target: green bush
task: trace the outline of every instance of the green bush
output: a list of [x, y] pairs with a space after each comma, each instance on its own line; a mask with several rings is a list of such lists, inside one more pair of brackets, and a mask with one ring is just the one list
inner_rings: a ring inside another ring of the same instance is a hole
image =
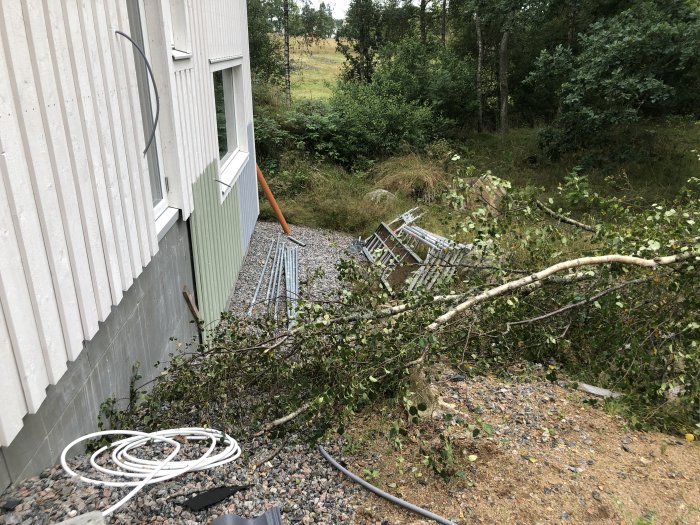
[[290, 113], [285, 128], [295, 139], [298, 147], [306, 149], [316, 155], [332, 160], [349, 167], [362, 167], [371, 159], [412, 148], [423, 148], [434, 136], [441, 123], [434, 118], [431, 108], [424, 104], [406, 101], [398, 96], [388, 94], [375, 84], [348, 83], [339, 84], [328, 102], [306, 101], [297, 104]]
[[698, 102], [696, 85], [700, 66], [697, 51], [700, 41], [700, 27], [697, 10], [688, 3], [678, 1], [656, 2], [647, 0], [634, 3], [632, 7], [616, 15], [592, 24], [587, 31], [579, 36], [578, 53], [561, 45], [552, 50], [543, 49], [526, 83], [536, 89], [551, 89], [552, 83], [560, 85], [556, 92], [562, 109], [554, 122], [554, 129], [548, 129], [540, 138], [551, 157], [566, 151], [604, 142], [611, 130], [624, 137], [628, 127], [644, 116], [659, 116], [697, 112]]
[[378, 67], [373, 77], [373, 83], [377, 84], [382, 91], [409, 101], [430, 105], [436, 114], [462, 124], [475, 119], [477, 108], [477, 101], [474, 83], [475, 69], [470, 57], [462, 58], [457, 56], [438, 42], [425, 46], [416, 38], [407, 38], [397, 43], [382, 48]]

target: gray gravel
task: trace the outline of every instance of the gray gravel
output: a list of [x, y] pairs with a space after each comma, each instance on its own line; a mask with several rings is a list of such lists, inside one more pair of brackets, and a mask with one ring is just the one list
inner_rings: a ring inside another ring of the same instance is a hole
[[[276, 457], [254, 470], [250, 466], [270, 455], [278, 446], [264, 438], [241, 443], [243, 455], [235, 462], [205, 471], [191, 473], [169, 481], [147, 487], [108, 519], [108, 523], [124, 524], [135, 523], [177, 523], [192, 524], [209, 523], [220, 514], [233, 513], [246, 517], [256, 517], [275, 505], [281, 508], [284, 524], [323, 524], [358, 523], [353, 518], [352, 495], [360, 490], [346, 480], [325, 461], [316, 449], [292, 439]], [[0, 524], [49, 524], [92, 511], [103, 511], [126, 494], [128, 489], [99, 487], [73, 481], [65, 473], [60, 466], [56, 466], [6, 492], [0, 499]], [[224, 485], [247, 485], [253, 486], [201, 512], [192, 512], [183, 506], [184, 501], [202, 491]], [[86, 457], [80, 456], [70, 461], [76, 470], [86, 474], [90, 472]], [[16, 507], [11, 510], [3, 509], [6, 503]]]
[[[338, 283], [336, 265], [355, 238], [347, 234], [325, 230], [291, 225], [293, 237], [305, 243], [306, 247], [299, 247], [300, 296], [305, 300], [325, 300], [337, 289]], [[282, 231], [278, 223], [266, 222], [259, 222], [255, 228], [250, 245], [229, 304], [229, 310], [238, 313], [246, 313], [253, 298], [265, 261], [270, 245]], [[269, 279], [270, 262], [254, 308], [254, 315], [266, 312], [266, 306], [262, 304]], [[283, 301], [280, 297], [280, 312]], [[281, 240], [285, 241], [285, 236], [281, 235]]]
[[[234, 513], [247, 517], [255, 517], [274, 505], [282, 508], [283, 523], [318, 524], [364, 523], [364, 519], [354, 519], [351, 497], [361, 490], [328, 465], [316, 449], [292, 435], [287, 444], [275, 458], [254, 470], [250, 467], [269, 455], [279, 445], [265, 437], [250, 440], [244, 435], [234, 435], [241, 445], [244, 454], [237, 461], [211, 470], [193, 473], [146, 488], [109, 519], [108, 523], [179, 523], [190, 524], [209, 523], [220, 514]], [[97, 487], [69, 479], [59, 465], [6, 491], [0, 498], [0, 525], [53, 523], [95, 510], [104, 510], [124, 496], [128, 490]], [[338, 284], [335, 266], [353, 239], [350, 235], [292, 225], [294, 237], [306, 243], [306, 247], [299, 249], [299, 267], [302, 297], [306, 300], [326, 300]], [[260, 222], [256, 226], [229, 308], [238, 314], [246, 312], [253, 296], [270, 243], [281, 229], [277, 223]], [[183, 506], [184, 501], [199, 491], [225, 485], [238, 485], [249, 484], [253, 486], [208, 509], [193, 514]], [[70, 464], [90, 468], [85, 456], [78, 456]], [[339, 455], [339, 449], [332, 445], [327, 447], [332, 454]], [[265, 310], [257, 306], [256, 315]], [[263, 299], [266, 284], [261, 287]]]

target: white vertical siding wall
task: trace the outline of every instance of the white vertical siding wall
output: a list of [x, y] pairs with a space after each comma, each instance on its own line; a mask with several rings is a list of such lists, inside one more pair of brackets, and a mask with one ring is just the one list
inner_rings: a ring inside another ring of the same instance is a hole
[[56, 383], [65, 371], [67, 361], [77, 358], [84, 340], [92, 338], [109, 313], [157, 250], [149, 177], [146, 163], [141, 153], [144, 145], [133, 52], [130, 43], [113, 33], [118, 29], [130, 33], [126, 8], [120, 0], [0, 1], [0, 397], [4, 404], [0, 416], [0, 445], [9, 445], [21, 427], [24, 414], [38, 410], [48, 385]]
[[254, 137], [252, 130], [253, 111], [248, 48], [246, 5], [244, 0], [189, 0], [188, 13], [192, 58], [173, 63], [174, 86], [172, 99], [177, 102], [174, 111], [176, 116], [181, 172], [187, 192], [182, 209], [184, 217], [188, 217], [193, 207], [192, 186], [212, 162], [218, 160], [218, 145], [213, 84], [209, 61], [244, 57], [241, 63], [243, 70], [243, 92], [237, 95], [243, 96], [248, 127], [249, 162], [236, 183], [241, 196], [240, 218], [243, 229], [242, 246], [246, 247], [258, 215], [258, 203], [255, 167]]

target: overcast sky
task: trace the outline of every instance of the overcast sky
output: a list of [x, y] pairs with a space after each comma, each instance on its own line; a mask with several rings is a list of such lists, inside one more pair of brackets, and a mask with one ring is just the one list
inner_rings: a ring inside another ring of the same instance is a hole
[[[333, 8], [333, 15], [335, 19], [339, 19], [344, 18], [350, 2], [350, 0], [324, 0], [326, 4], [330, 4]], [[310, 0], [310, 3], [315, 6], [317, 9], [321, 1], [321, 0]]]

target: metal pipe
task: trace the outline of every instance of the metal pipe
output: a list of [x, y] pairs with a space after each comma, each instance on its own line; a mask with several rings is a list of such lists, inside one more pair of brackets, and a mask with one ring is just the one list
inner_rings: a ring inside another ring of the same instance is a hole
[[274, 245], [275, 245], [274, 239], [270, 244], [270, 245], [256, 288], [248, 310], [246, 315], [251, 315], [259, 292], [264, 278]]
[[444, 525], [456, 525], [455, 523], [447, 519], [385, 492], [378, 488], [372, 485], [366, 481], [343, 467], [325, 451], [323, 447], [319, 445], [319, 450], [325, 459], [338, 470], [354, 481], [375, 494], [397, 505], [422, 516], [435, 521]]
[[288, 240], [289, 240], [302, 247], [306, 247], [306, 243], [291, 236], [288, 236]]
[[277, 264], [277, 259], [281, 234], [278, 234], [276, 241], [275, 248], [275, 256], [271, 267], [270, 278], [267, 285], [266, 292], [265, 304], [269, 306], [269, 303], [271, 292], [274, 271]]
[[291, 230], [286, 221], [264, 177], [262, 172], [256, 162], [256, 173], [258, 181], [280, 224], [284, 232], [287, 236], [291, 236]]
[[282, 277], [284, 269], [283, 264], [283, 259], [286, 252], [286, 243], [283, 243], [281, 250], [280, 265], [278, 272], [275, 293], [273, 297], [274, 305], [273, 311], [274, 319], [277, 320], [278, 316], [277, 314], [279, 299], [281, 284]]

